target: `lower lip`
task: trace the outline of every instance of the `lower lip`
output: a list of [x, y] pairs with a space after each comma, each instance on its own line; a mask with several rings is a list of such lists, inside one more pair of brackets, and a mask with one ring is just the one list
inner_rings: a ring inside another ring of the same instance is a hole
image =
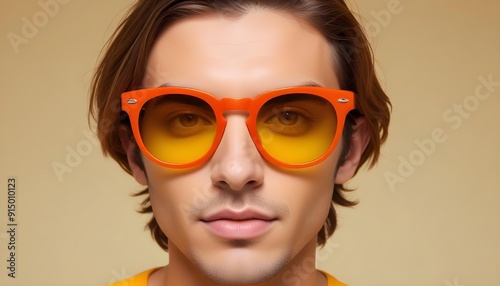
[[251, 219], [249, 220], [217, 220], [208, 222], [204, 222], [210, 232], [221, 238], [233, 240], [245, 240], [254, 239], [261, 236], [265, 233], [272, 227], [273, 221], [260, 220], [256, 219]]

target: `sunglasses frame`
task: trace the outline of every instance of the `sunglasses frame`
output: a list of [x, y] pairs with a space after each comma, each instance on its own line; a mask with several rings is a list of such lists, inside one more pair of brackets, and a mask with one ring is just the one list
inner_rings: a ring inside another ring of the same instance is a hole
[[[194, 167], [204, 164], [214, 154], [222, 139], [227, 121], [223, 114], [228, 111], [246, 111], [249, 115], [246, 121], [247, 128], [258, 151], [267, 161], [277, 166], [287, 168], [305, 168], [318, 164], [326, 159], [334, 150], [341, 136], [347, 114], [355, 108], [355, 94], [351, 91], [312, 86], [297, 86], [267, 91], [254, 98], [217, 98], [210, 94], [196, 89], [177, 87], [162, 87], [136, 90], [124, 92], [121, 96], [122, 110], [126, 112], [130, 119], [132, 131], [136, 142], [143, 154], [153, 162], [163, 167], [178, 169], [182, 169]], [[291, 164], [280, 161], [275, 158], [265, 150], [260, 141], [256, 125], [258, 112], [265, 103], [274, 98], [288, 94], [308, 94], [318, 96], [331, 103], [336, 113], [337, 123], [335, 135], [330, 146], [323, 155], [309, 162], [298, 164]], [[143, 143], [139, 128], [140, 113], [144, 105], [151, 99], [169, 94], [193, 96], [206, 102], [214, 111], [216, 123], [216, 132], [212, 145], [205, 155], [195, 161], [184, 164], [174, 164], [162, 161], [151, 154]]]

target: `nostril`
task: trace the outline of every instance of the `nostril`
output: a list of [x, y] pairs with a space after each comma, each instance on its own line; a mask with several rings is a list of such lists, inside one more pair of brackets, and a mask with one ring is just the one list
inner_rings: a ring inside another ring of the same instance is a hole
[[217, 181], [215, 185], [219, 188], [225, 190], [225, 189], [229, 189], [230, 185], [227, 182], [223, 181]]
[[258, 182], [255, 180], [251, 180], [247, 182], [247, 185], [250, 187], [254, 187], [258, 186]]
[[256, 180], [251, 180], [241, 185], [240, 185], [235, 182], [231, 183], [224, 180], [220, 180], [215, 183], [215, 186], [222, 190], [239, 191], [241, 191], [253, 189], [259, 186], [260, 185], [258, 181]]

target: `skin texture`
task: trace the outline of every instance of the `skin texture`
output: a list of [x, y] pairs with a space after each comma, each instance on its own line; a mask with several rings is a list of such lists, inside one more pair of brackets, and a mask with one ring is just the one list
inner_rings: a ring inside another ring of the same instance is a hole
[[[134, 159], [134, 147], [123, 134], [122, 139], [135, 178], [140, 184], [148, 185], [155, 218], [169, 239], [169, 265], [155, 272], [149, 279], [149, 285], [300, 285], [326, 285], [325, 276], [304, 266], [315, 258], [317, 233], [325, 221], [330, 205], [334, 182], [343, 183], [352, 177], [368, 139], [363, 119], [359, 120], [347, 161], [334, 175], [341, 147], [340, 143], [328, 159], [316, 166], [298, 170], [280, 169], [266, 162], [259, 154], [252, 142], [245, 124], [246, 114], [231, 112], [226, 114], [227, 126], [222, 140], [214, 156], [205, 164], [196, 168], [178, 171], [161, 167], [143, 157], [146, 172], [142, 171]], [[331, 48], [319, 32], [307, 23], [285, 14], [263, 10], [254, 10], [236, 18], [213, 15], [198, 16], [179, 21], [160, 34], [151, 52], [144, 81], [144, 88], [158, 87], [163, 84], [201, 89], [218, 97], [252, 98], [264, 91], [314, 82], [324, 87], [339, 88], [334, 69]], [[274, 219], [265, 233], [253, 239], [225, 239], [213, 234], [201, 220], [221, 210], [255, 210]]]

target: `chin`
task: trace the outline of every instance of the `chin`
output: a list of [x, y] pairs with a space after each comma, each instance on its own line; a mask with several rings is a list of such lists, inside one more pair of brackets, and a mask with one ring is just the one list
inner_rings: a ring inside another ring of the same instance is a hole
[[243, 250], [239, 249], [223, 255], [209, 259], [205, 256], [201, 256], [193, 255], [193, 261], [205, 276], [217, 284], [256, 284], [265, 282], [271, 280], [284, 270], [290, 259], [291, 253], [285, 252], [280, 255], [271, 257], [264, 255], [261, 257], [256, 253], [248, 253], [249, 249]]

